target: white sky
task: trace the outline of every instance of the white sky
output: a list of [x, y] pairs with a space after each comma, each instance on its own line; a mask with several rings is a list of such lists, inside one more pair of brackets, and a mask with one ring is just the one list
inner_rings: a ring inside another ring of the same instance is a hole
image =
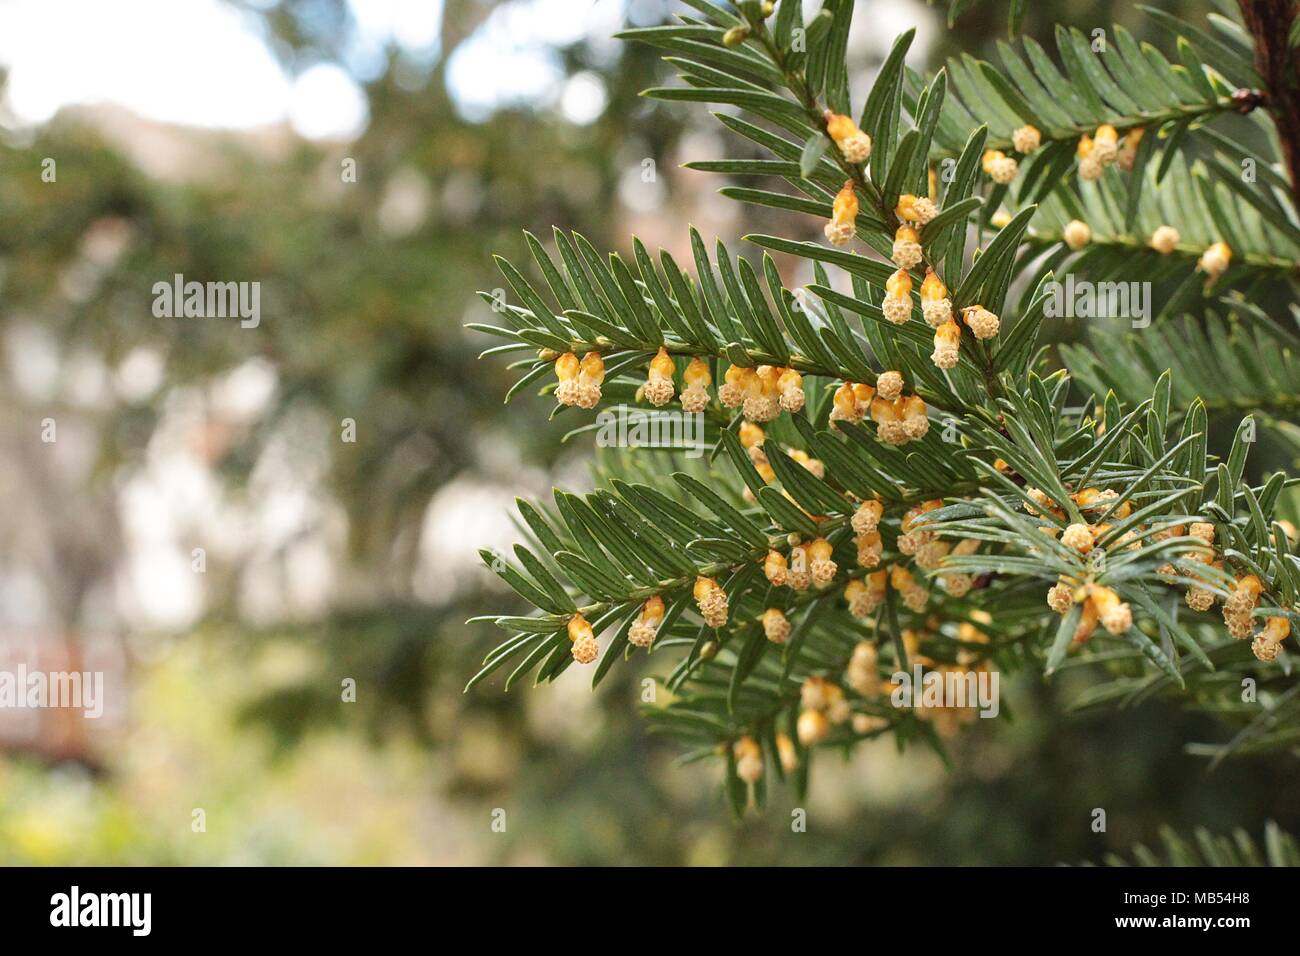
[[[151, 119], [197, 126], [247, 128], [289, 121], [300, 134], [316, 138], [350, 138], [362, 131], [369, 116], [364, 95], [350, 73], [337, 64], [317, 64], [295, 78], [288, 76], [262, 40], [259, 22], [218, 0], [0, 0], [0, 63], [10, 70], [7, 106], [22, 124], [45, 123], [63, 105], [112, 101]], [[554, 48], [587, 38], [595, 57], [616, 57], [618, 43], [606, 38], [639, 12], [633, 0], [514, 0], [495, 9], [476, 33], [456, 49], [448, 65], [448, 84], [467, 118], [481, 120], [499, 106], [520, 103], [555, 107], [575, 123], [591, 122], [599, 115], [607, 99], [602, 81], [592, 72], [567, 81]], [[348, 0], [359, 29], [356, 43], [345, 54], [350, 70], [363, 78], [380, 64], [385, 47], [394, 42], [417, 62], [429, 62], [437, 53], [443, 0]]]
[[[314, 137], [350, 137], [363, 129], [368, 114], [364, 95], [346, 71], [330, 63], [311, 67], [295, 80], [288, 77], [257, 32], [258, 21], [217, 0], [0, 0], [0, 62], [10, 69], [8, 105], [21, 122], [44, 123], [64, 104], [111, 101], [156, 120], [199, 126], [248, 128], [289, 120], [301, 134]], [[441, 0], [349, 0], [361, 28], [361, 44], [379, 49], [391, 39], [411, 49], [428, 49], [436, 42]]]

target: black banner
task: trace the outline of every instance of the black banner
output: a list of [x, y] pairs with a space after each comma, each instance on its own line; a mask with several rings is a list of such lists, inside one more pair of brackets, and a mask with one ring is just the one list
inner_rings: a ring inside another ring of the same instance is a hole
[[8, 870], [1, 873], [0, 911], [7, 940], [77, 936], [79, 941], [223, 943], [270, 939], [331, 942], [377, 940], [399, 931], [434, 940], [430, 933], [471, 930], [487, 941], [538, 933], [571, 920], [572, 929], [616, 913], [643, 913], [638, 933], [675, 935], [676, 911], [693, 926], [713, 923], [723, 938], [763, 931], [773, 919], [792, 928], [816, 918], [820, 933], [874, 936], [873, 924], [884, 939], [898, 932], [921, 939], [941, 931], [954, 944], [976, 926], [985, 941], [1122, 936], [1185, 938], [1194, 934], [1230, 942], [1239, 933], [1288, 926], [1297, 887], [1294, 871], [1273, 869], [1147, 869], [1131, 868], [786, 870], [716, 870], [444, 869], [105, 869]]

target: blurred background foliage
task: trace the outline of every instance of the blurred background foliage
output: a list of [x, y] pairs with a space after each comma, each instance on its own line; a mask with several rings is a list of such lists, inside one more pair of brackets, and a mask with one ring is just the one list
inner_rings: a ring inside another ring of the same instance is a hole
[[[490, 255], [523, 255], [521, 226], [546, 239], [552, 224], [584, 232], [598, 248], [628, 249], [632, 233], [679, 252], [687, 221], [732, 243], [747, 231], [813, 228], [718, 199], [711, 177], [678, 168], [684, 160], [732, 155], [708, 116], [636, 96], [666, 71], [649, 49], [608, 41], [613, 28], [663, 21], [674, 4], [652, 0], [567, 4], [576, 24], [545, 51], [562, 79], [558, 88], [495, 103], [468, 102], [450, 75], [458, 50], [560, 14], [539, 0], [444, 0], [436, 43], [417, 52], [389, 43], [378, 66], [358, 71], [369, 120], [354, 141], [305, 140], [286, 127], [231, 132], [165, 125], [110, 105], [69, 107], [35, 129], [8, 118], [0, 130], [0, 493], [0, 639], [33, 639], [73, 659], [89, 644], [119, 651], [108, 689], [123, 704], [108, 720], [0, 733], [0, 863], [991, 864], [1080, 861], [1159, 839], [1160, 828], [1261, 831], [1267, 818], [1300, 829], [1300, 767], [1293, 759], [1243, 759], [1210, 771], [1183, 744], [1222, 736], [1211, 720], [1158, 701], [1106, 715], [1068, 712], [1088, 677], [1071, 672], [1050, 687], [1025, 677], [1004, 691], [1006, 716], [959, 738], [948, 769], [930, 751], [899, 754], [885, 741], [842, 764], [819, 764], [805, 832], [792, 833], [789, 805], [733, 825], [723, 807], [714, 769], [674, 766], [675, 750], [644, 734], [639, 676], [620, 667], [593, 697], [576, 670], [554, 687], [501, 694], [498, 680], [461, 694], [493, 636], [463, 621], [506, 600], [478, 564], [476, 546], [515, 539], [505, 515], [512, 496], [587, 483], [590, 436], [565, 446], [543, 400], [501, 404], [511, 377], [503, 361], [475, 361], [493, 342], [461, 327], [487, 310], [473, 292], [501, 284]], [[941, 8], [904, 0], [859, 0], [872, 11], [851, 61], [868, 79], [896, 31], [920, 23], [920, 68], [961, 50], [986, 56], [1007, 25], [999, 4], [976, 4], [950, 34]], [[292, 76], [319, 62], [348, 64], [357, 22], [346, 0], [248, 0], [237, 5]], [[153, 318], [151, 286], [179, 272], [190, 280], [261, 281], [263, 321]], [[1087, 29], [1120, 20], [1141, 39], [1151, 31], [1130, 3], [1041, 0], [1028, 6], [1023, 31], [1045, 40], [1058, 20]], [[1161, 4], [1186, 18], [1203, 17], [1207, 2]], [[493, 61], [502, 72], [519, 68], [504, 47]], [[58, 442], [39, 441], [44, 420], [57, 422]], [[44, 158], [57, 160], [57, 182], [42, 181]], [[356, 703], [341, 701], [344, 680], [356, 681]], [[1093, 831], [1094, 808], [1106, 810], [1106, 832]], [[506, 833], [491, 829], [495, 809], [505, 810]], [[340, 441], [347, 418], [355, 422], [356, 442]]]

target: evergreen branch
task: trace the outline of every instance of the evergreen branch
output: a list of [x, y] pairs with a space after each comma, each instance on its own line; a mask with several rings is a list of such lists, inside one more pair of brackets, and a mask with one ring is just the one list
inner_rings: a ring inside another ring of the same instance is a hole
[[[1169, 252], [1156, 252], [1151, 248], [1149, 237], [1145, 239], [1129, 234], [1100, 234], [1092, 232], [1087, 245], [1121, 253], [1124, 261], [1133, 264], [1134, 270], [1148, 270], [1161, 263], [1160, 256], [1171, 256], [1181, 260], [1182, 269], [1189, 273], [1195, 271], [1195, 264], [1209, 246], [1191, 242], [1179, 242], [1169, 247]], [[1262, 253], [1246, 252], [1240, 256], [1237, 263], [1259, 270], [1274, 270], [1300, 276], [1300, 261]], [[1035, 229], [1026, 235], [1026, 243], [1040, 251], [1051, 246], [1068, 244], [1063, 230]]]
[[[1252, 81], [1243, 33], [1232, 24], [1214, 36], [1173, 22], [1180, 64], [1118, 30], [1110, 60], [1094, 56], [1078, 31], [1057, 31], [1063, 74], [1033, 40], [1002, 50], [1006, 76], [970, 57], [956, 58], [927, 83], [904, 67], [910, 33], [898, 38], [854, 126], [844, 57], [851, 4], [830, 0], [794, 46], [801, 5], [783, 0], [777, 13], [746, 0], [733, 13], [706, 0], [687, 0], [704, 18], [627, 34], [668, 48], [687, 85], [649, 92], [665, 100], [730, 103], [770, 125], [723, 114], [721, 122], [776, 156], [691, 164], [728, 175], [777, 176], [802, 195], [728, 186], [731, 198], [834, 219], [827, 234], [838, 243], [856, 237], [904, 269], [840, 249], [765, 234], [745, 237], [766, 250], [758, 267], [691, 232], [694, 279], [664, 253], [657, 261], [635, 240], [633, 261], [601, 256], [582, 236], [555, 233], [560, 265], [530, 235], [527, 242], [554, 306], [510, 262], [498, 262], [519, 304], [485, 293], [500, 319], [472, 326], [501, 341], [485, 355], [533, 349], [511, 396], [555, 369], [560, 402], [593, 409], [603, 402], [667, 403], [689, 382], [712, 450], [709, 461], [666, 470], [664, 453], [603, 456], [601, 487], [585, 497], [556, 491], [553, 509], [520, 503], [530, 542], [515, 549], [516, 565], [487, 552], [483, 559], [535, 611], [485, 617], [509, 633], [470, 684], [512, 663], [506, 686], [532, 672], [540, 682], [601, 656], [595, 634], [611, 632], [592, 684], [641, 646], [675, 653], [665, 683], [675, 700], [650, 712], [653, 727], [692, 746], [686, 760], [723, 756], [727, 794], [736, 812], [765, 796], [764, 747], [777, 774], [806, 787], [811, 747], [852, 743], [886, 731], [944, 752], [940, 738], [973, 713], [961, 704], [909, 713], [889, 705], [891, 675], [914, 664], [967, 674], [1033, 664], [1044, 673], [1090, 665], [1108, 676], [1080, 705], [1123, 705], [1174, 692], [1243, 726], [1213, 757], [1295, 745], [1300, 703], [1289, 669], [1274, 664], [1299, 617], [1300, 561], [1293, 529], [1282, 518], [1296, 483], [1280, 473], [1247, 478], [1256, 419], [1243, 419], [1222, 459], [1211, 454], [1211, 413], [1247, 405], [1280, 413], [1296, 405], [1295, 335], [1264, 304], [1294, 289], [1296, 213], [1278, 168], [1214, 133], [1201, 135], [1217, 155], [1188, 164], [1182, 156], [1192, 123], [1263, 101], [1231, 85]], [[1054, 302], [1053, 276], [1077, 272], [1095, 283], [1135, 273], [1170, 293], [1160, 311], [1187, 318], [1061, 350], [1070, 371], [1051, 372], [1037, 338]], [[931, 340], [904, 280], [932, 271], [946, 283], [944, 308], [967, 316], [959, 354], [926, 356]], [[1067, 188], [1076, 140], [1108, 122], [1127, 138], [1128, 182], [1097, 157], [1099, 177]], [[932, 161], [956, 158], [916, 243], [900, 230], [928, 189]], [[1265, 712], [1241, 710], [1226, 697], [1227, 678], [1246, 674], [1269, 690]], [[784, 287], [770, 251], [810, 260], [815, 280], [801, 291]], [[991, 224], [1004, 200], [1015, 212], [967, 258], [969, 217]], [[1013, 139], [1031, 153], [1023, 171], [985, 152]], [[1161, 225], [1179, 229], [1158, 259], [1138, 248]], [[1238, 159], [1263, 160], [1257, 190], [1234, 176]], [[851, 295], [831, 285], [829, 265], [850, 275]], [[982, 165], [1002, 182], [976, 195]], [[775, 376], [786, 382], [780, 403], [765, 390]], [[943, 411], [941, 439], [928, 410]], [[731, 367], [715, 398], [723, 358]]]
[[1274, 821], [1266, 823], [1263, 850], [1245, 830], [1238, 829], [1230, 836], [1215, 836], [1204, 828], [1195, 829], [1190, 841], [1168, 827], [1161, 828], [1161, 847], [1154, 850], [1138, 843], [1131, 851], [1132, 862], [1116, 854], [1109, 854], [1103, 859], [1107, 866], [1182, 867], [1300, 867], [1300, 852], [1293, 837], [1281, 830]]
[[1128, 404], [1151, 392], [1161, 374], [1172, 373], [1175, 406], [1190, 409], [1197, 400], [1211, 413], [1261, 411], [1285, 417], [1300, 412], [1300, 366], [1295, 351], [1300, 345], [1300, 336], [1260, 324], [1242, 308], [1234, 307], [1227, 317], [1211, 312], [1203, 321], [1190, 316], [1119, 335], [1093, 336], [1090, 350], [1077, 346], [1063, 346], [1062, 355], [1073, 375], [1099, 395], [1112, 390]]

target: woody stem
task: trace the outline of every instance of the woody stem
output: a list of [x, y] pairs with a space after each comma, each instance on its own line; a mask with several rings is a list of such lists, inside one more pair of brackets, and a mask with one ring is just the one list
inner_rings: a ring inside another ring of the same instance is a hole
[[1243, 20], [1254, 41], [1256, 70], [1265, 83], [1267, 96], [1265, 107], [1273, 118], [1277, 128], [1291, 183], [1293, 201], [1300, 205], [1300, 71], [1294, 49], [1290, 46], [1289, 37], [1297, 12], [1295, 0], [1238, 0]]

